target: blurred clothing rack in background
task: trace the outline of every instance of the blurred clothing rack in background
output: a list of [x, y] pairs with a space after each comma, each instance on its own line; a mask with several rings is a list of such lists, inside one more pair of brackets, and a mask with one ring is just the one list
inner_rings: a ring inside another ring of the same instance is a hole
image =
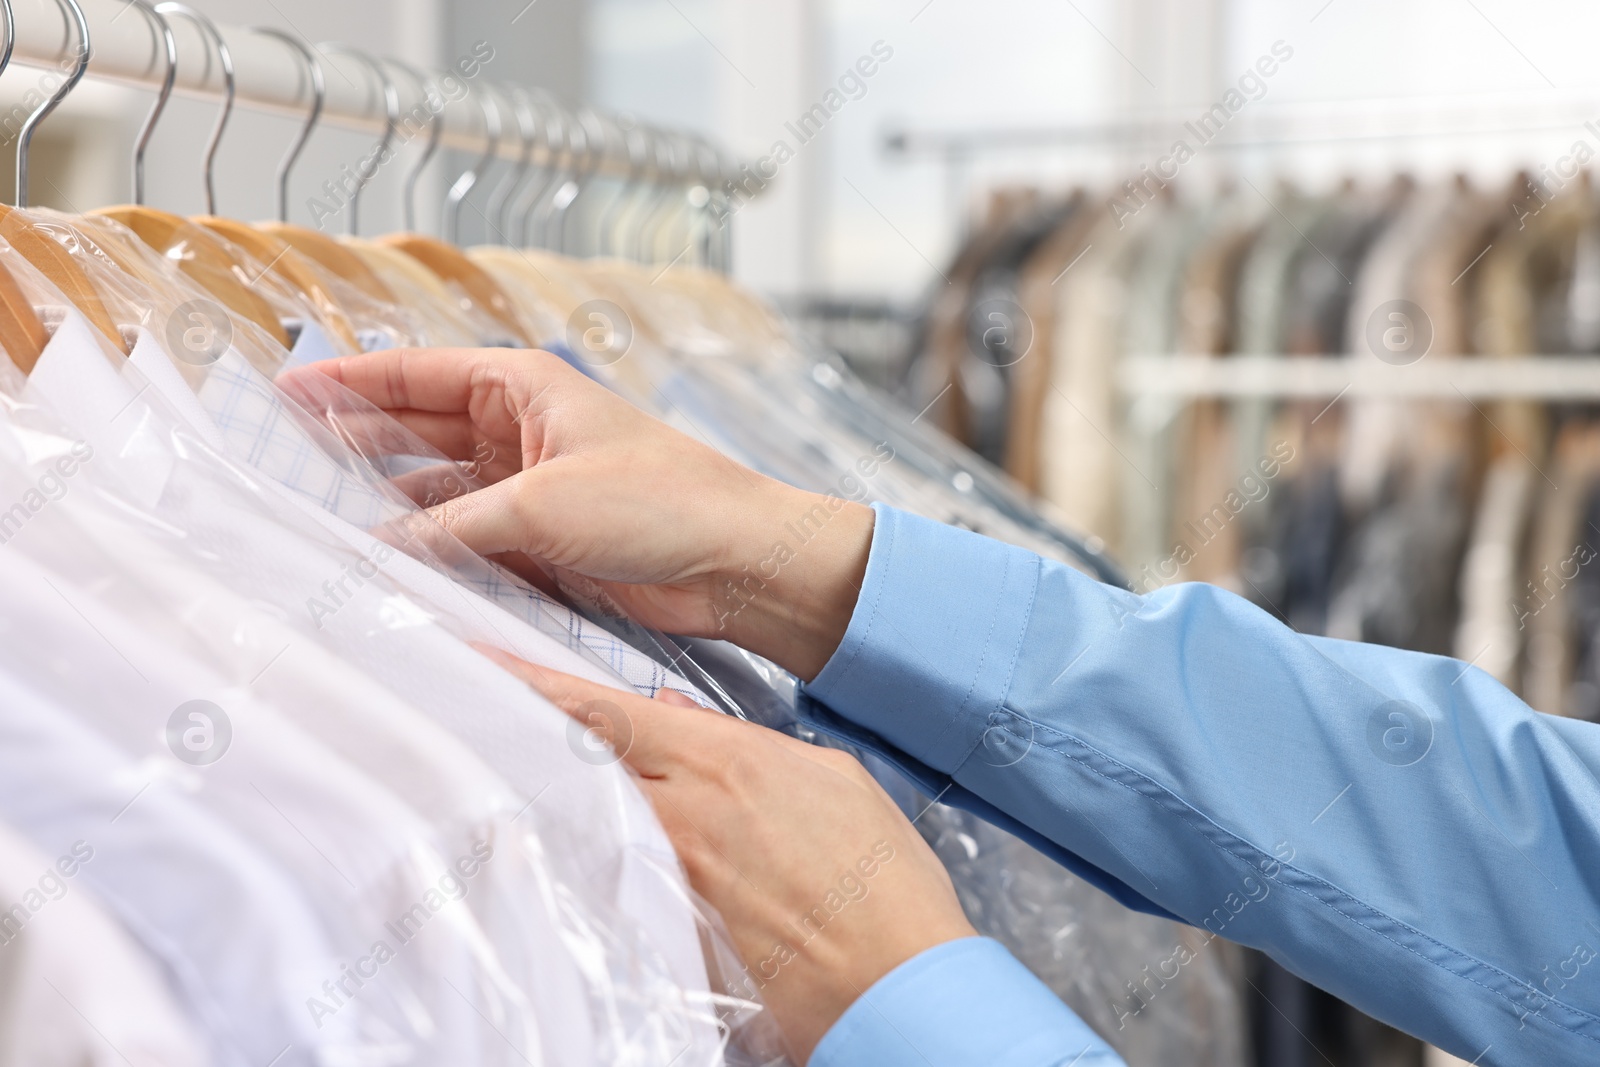
[[1504, 399], [1552, 401], [1600, 401], [1600, 363], [1563, 356], [1531, 356], [1503, 362], [1460, 357], [1427, 357], [1409, 364], [1388, 364], [1370, 356], [1356, 355], [1346, 359], [1310, 360], [1274, 355], [1235, 356], [1222, 360], [1202, 355], [1131, 355], [1123, 359], [1117, 370], [1118, 387], [1130, 397], [1311, 399], [1318, 398], [1373, 398], [1467, 400]]

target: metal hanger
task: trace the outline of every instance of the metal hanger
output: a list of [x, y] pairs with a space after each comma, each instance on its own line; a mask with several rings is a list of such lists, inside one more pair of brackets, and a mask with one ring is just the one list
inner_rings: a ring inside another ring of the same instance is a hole
[[652, 206], [659, 197], [664, 173], [661, 163], [663, 134], [653, 127], [641, 127], [640, 133], [643, 144], [643, 162], [637, 189], [632, 196], [632, 201], [618, 220], [617, 249], [618, 255], [642, 262], [642, 241], [643, 229], [652, 212]]
[[562, 158], [560, 182], [555, 183], [549, 198], [541, 207], [542, 216], [540, 245], [558, 252], [561, 247], [561, 232], [565, 209], [577, 195], [579, 188], [575, 180], [583, 171], [590, 153], [589, 136], [575, 113], [567, 113], [565, 127], [567, 133], [566, 148]]
[[[19, 133], [16, 166], [17, 185], [15, 202], [17, 207], [26, 207], [28, 202], [28, 160], [32, 137], [39, 126], [80, 82], [87, 68], [92, 47], [89, 29], [83, 9], [77, 0], [57, 0], [62, 12], [74, 25], [79, 45], [74, 68], [60, 88], [27, 118]], [[8, 3], [7, 14], [7, 28], [14, 26]], [[8, 60], [12, 49], [9, 43], [6, 52]], [[14, 39], [14, 33], [8, 33], [8, 38]]]
[[701, 262], [706, 266], [726, 275], [730, 251], [727, 240], [728, 235], [726, 198], [722, 185], [724, 170], [721, 154], [707, 138], [698, 135], [694, 139], [696, 146], [697, 171], [701, 188], [705, 190], [706, 202], [700, 209], [705, 225]]
[[660, 160], [659, 147], [665, 146], [667, 153], [667, 164], [659, 168], [660, 192], [641, 225], [638, 240], [638, 258], [644, 263], [657, 263], [660, 231], [671, 215], [674, 200], [682, 193], [679, 185], [682, 175], [677, 159], [679, 135], [665, 131], [658, 142], [658, 165]]
[[175, 83], [177, 55], [175, 38], [166, 19], [154, 10], [148, 0], [129, 0], [144, 16], [159, 39], [157, 43], [164, 53], [166, 63], [165, 70], [155, 101], [138, 133], [133, 156], [133, 201], [137, 206], [145, 203], [145, 154], [155, 127], [171, 95]]
[[318, 46], [324, 53], [345, 54], [357, 60], [379, 79], [385, 110], [385, 126], [383, 134], [370, 156], [357, 174], [356, 187], [349, 199], [347, 232], [349, 236], [358, 236], [358, 212], [360, 198], [365, 188], [376, 174], [392, 144], [399, 120], [399, 99], [394, 83], [382, 65], [367, 52], [354, 47], [337, 43], [326, 42]]
[[[213, 127], [204, 158], [203, 175], [206, 197], [206, 214], [217, 215], [214, 173], [215, 158], [234, 105], [236, 90], [234, 67], [230, 50], [215, 23], [202, 13], [177, 0], [165, 0], [153, 8], [154, 12], [161, 15], [176, 14], [189, 19], [211, 43], [218, 56], [224, 83], [224, 100]], [[78, 0], [62, 0], [76, 7]]]
[[[49, 336], [40, 317], [8, 268], [0, 264], [0, 347], [23, 374], [33, 371], [49, 340]], [[0, 0], [0, 10], [4, 15], [4, 37], [0, 47], [0, 74], [8, 67], [14, 49], [16, 25], [11, 0]]]
[[553, 229], [553, 250], [565, 253], [569, 250], [567, 219], [573, 214], [570, 209], [588, 188], [604, 155], [605, 143], [605, 129], [598, 116], [591, 108], [583, 107], [579, 109], [577, 128], [583, 132], [582, 162], [572, 178], [562, 187], [561, 195], [553, 206], [551, 222]]
[[530, 198], [523, 218], [521, 235], [523, 247], [547, 247], [548, 223], [555, 201], [570, 178], [577, 150], [575, 143], [575, 124], [571, 115], [552, 94], [542, 90], [537, 94], [547, 106], [547, 115], [553, 114], [555, 120], [553, 126], [554, 134], [546, 139], [550, 153], [547, 179], [537, 186], [536, 193]]
[[322, 69], [314, 51], [298, 37], [279, 29], [270, 27], [251, 27], [249, 32], [271, 37], [285, 44], [303, 60], [308, 77], [312, 99], [310, 108], [297, 136], [279, 163], [276, 176], [277, 190], [277, 217], [280, 222], [288, 223], [290, 176], [293, 168], [311, 136], [320, 118], [325, 102], [326, 88]]
[[560, 172], [558, 168], [559, 151], [557, 141], [565, 146], [565, 114], [547, 90], [534, 89], [523, 93], [538, 119], [538, 142], [544, 153], [543, 164], [535, 163], [532, 171], [537, 177], [517, 193], [508, 211], [506, 234], [516, 236], [515, 247], [526, 247], [530, 244], [533, 210], [557, 182]]
[[622, 116], [615, 123], [621, 133], [628, 161], [628, 170], [616, 194], [601, 214], [597, 224], [599, 251], [606, 255], [619, 255], [622, 246], [617, 234], [618, 223], [632, 205], [637, 189], [642, 185], [648, 164], [650, 146], [644, 129], [630, 116]]
[[487, 90], [477, 95], [484, 119], [487, 142], [485, 151], [471, 167], [457, 178], [447, 195], [445, 203], [445, 240], [453, 245], [459, 242], [461, 207], [466, 198], [492, 164], [497, 152], [502, 130], [499, 108]]
[[[423, 106], [429, 111], [428, 140], [421, 154], [405, 176], [403, 187], [404, 226], [407, 232], [417, 232], [416, 217], [416, 198], [417, 188], [424, 168], [437, 152], [443, 131], [440, 115], [446, 102], [443, 94], [438, 92], [427, 76], [418, 68], [406, 62], [394, 59], [387, 59], [389, 64], [405, 72], [415, 80], [423, 95]], [[437, 111], [432, 104], [436, 96], [440, 103]]]
[[491, 237], [503, 245], [511, 245], [507, 227], [507, 209], [531, 168], [538, 132], [537, 124], [527, 93], [514, 85], [507, 94], [512, 100], [522, 147], [516, 164], [498, 184], [487, 201], [485, 214]]

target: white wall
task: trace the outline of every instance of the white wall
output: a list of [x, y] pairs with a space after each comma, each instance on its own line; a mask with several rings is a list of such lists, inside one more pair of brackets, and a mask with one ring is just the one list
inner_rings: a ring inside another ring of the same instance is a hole
[[[797, 106], [805, 106], [877, 39], [895, 51], [860, 101], [851, 101], [781, 174], [768, 199], [739, 217], [739, 274], [769, 290], [906, 297], [927, 285], [960, 238], [962, 210], [983, 187], [1003, 182], [1106, 183], [1151, 158], [1151, 144], [984, 153], [953, 170], [932, 159], [887, 157], [880, 144], [886, 130], [904, 126], [945, 131], [1092, 124], [1119, 118], [1190, 114], [1208, 106], [1279, 39], [1295, 50], [1262, 97], [1243, 113], [1229, 135], [1323, 139], [1317, 146], [1204, 153], [1185, 174], [1203, 185], [1234, 172], [1327, 184], [1347, 175], [1378, 177], [1403, 167], [1428, 177], [1463, 170], [1491, 182], [1559, 158], [1600, 114], [1600, 87], [1589, 52], [1600, 35], [1600, 6], [1587, 0], [1265, 0], [861, 0], [593, 0], [594, 94], [610, 105], [704, 130], [754, 155], [765, 153]], [[1466, 126], [1475, 136], [1354, 139], [1385, 130], [1415, 133]]]

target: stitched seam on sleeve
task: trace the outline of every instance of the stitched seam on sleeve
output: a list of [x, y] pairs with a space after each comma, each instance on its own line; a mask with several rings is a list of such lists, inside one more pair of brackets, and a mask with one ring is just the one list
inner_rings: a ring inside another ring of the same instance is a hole
[[[988, 727], [987, 717], [1008, 704], [1024, 640], [1031, 622], [1040, 582], [1041, 558], [1034, 556], [1026, 561], [1032, 571], [1032, 579], [1029, 585], [1026, 604], [1021, 614], [1021, 624], [1018, 628], [1005, 675], [999, 688], [999, 698], [994, 707], [985, 709], [986, 717], [985, 730], [979, 733], [959, 756], [956, 762], [956, 774], [982, 743]], [[1013, 560], [1009, 551], [1006, 557], [1006, 569], [1002, 576], [1001, 589], [1005, 591]], [[992, 635], [1000, 614], [997, 604], [996, 618], [991, 622], [990, 639], [985, 642], [985, 657], [992, 640]], [[956, 721], [947, 726], [946, 734], [955, 727], [962, 717], [959, 711]], [[960, 707], [964, 710], [972, 692], [970, 688]], [[980, 660], [979, 675], [984, 660]], [[977, 676], [972, 687], [976, 688]]]
[[[1006, 590], [1011, 569], [1011, 559], [1008, 553], [998, 586], [999, 591], [994, 602], [994, 610], [971, 681], [952, 717], [946, 723], [932, 747], [936, 753], [951, 734], [957, 730], [965, 719], [968, 707], [983, 675], [983, 667], [987, 661], [996, 628], [1004, 611], [1004, 594]], [[970, 755], [981, 741], [983, 735], [981, 731], [967, 748], [956, 755], [953, 765], [958, 768]], [[1005, 699], [1003, 690], [999, 700]]]
[[[872, 600], [867, 606], [865, 622], [862, 632], [847, 653], [844, 661], [840, 666], [839, 676], [841, 683], [849, 677], [856, 668], [860, 655], [868, 645], [868, 639], [872, 633], [878, 618], [878, 606], [885, 583], [880, 580], [874, 590]], [[883, 548], [885, 558], [892, 558], [898, 527], [898, 521], [892, 521], [888, 527]], [[879, 511], [875, 518], [875, 532], [884, 519], [893, 517]], [[850, 640], [848, 626], [845, 640]]]
[[[1028, 719], [1033, 727], [1082, 748], [1094, 758], [1103, 761], [1148, 784], [1159, 796], [1153, 796], [1101, 771], [1086, 759], [1048, 746], [1042, 749], [1084, 767], [1086, 771], [1147, 800], [1177, 807], [1179, 816], [1187, 822], [1200, 821], [1237, 846], [1232, 847], [1203, 832], [1204, 839], [1243, 863], [1257, 858], [1245, 852], [1266, 854], [1210, 819], [1159, 783], [1094, 748], [1082, 740]], [[1536, 995], [1573, 1014], [1594, 1023], [1600, 1023], [1600, 1017], [1543, 993], [1500, 968], [1450, 946], [1312, 874], [1292, 865], [1277, 861], [1283, 870], [1291, 871], [1307, 882], [1322, 887], [1333, 896], [1410, 933], [1455, 958], [1497, 975], [1513, 986]], [[1511, 996], [1469, 975], [1452, 970], [1359, 918], [1299, 885], [1284, 881], [1283, 885], [1323, 905], [1342, 919], [1405, 950], [1434, 969], [1477, 986], [1516, 1008], [1519, 1003]], [[1537, 1016], [1573, 1036], [1600, 1044], [1600, 1035], [1583, 1033], [1542, 1012]], [[1006, 730], [1025, 744], [1034, 740]]]

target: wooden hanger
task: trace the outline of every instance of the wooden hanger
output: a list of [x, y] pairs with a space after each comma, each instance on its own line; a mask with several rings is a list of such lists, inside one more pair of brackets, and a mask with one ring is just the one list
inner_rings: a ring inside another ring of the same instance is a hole
[[[0, 205], [0, 236], [60, 291], [65, 298], [104, 336], [120, 351], [127, 353], [127, 343], [106, 307], [99, 290], [86, 271], [67, 248], [32, 223], [26, 212]], [[17, 284], [8, 276], [12, 285]]]
[[255, 229], [284, 242], [376, 300], [387, 303], [395, 303], [395, 295], [382, 279], [363, 259], [337, 240], [309, 228], [282, 222], [273, 221], [255, 224]]
[[378, 244], [396, 249], [410, 256], [443, 280], [455, 283], [500, 326], [507, 330], [507, 339], [526, 345], [533, 344], [518, 320], [513, 303], [491, 276], [459, 249], [436, 239], [416, 234], [395, 234], [376, 239]]
[[[107, 311], [100, 293], [81, 264], [74, 260], [68, 249], [34, 226], [22, 211], [8, 207], [0, 211], [0, 235], [62, 292], [119, 351], [127, 352], [125, 341]], [[80, 6], [74, 2], [64, 6], [64, 13], [73, 24], [78, 45], [76, 65], [51, 96], [31, 111], [18, 133], [16, 198], [19, 210], [27, 205], [30, 147], [37, 128], [78, 84], [87, 68], [91, 49], [88, 23]], [[6, 311], [7, 324], [20, 325], [17, 341], [24, 353], [37, 315], [23, 316], [19, 305], [13, 305]], [[15, 34], [14, 22], [8, 8], [5, 23], [5, 40], [0, 72], [10, 60]], [[22, 291], [8, 272], [6, 280], [14, 291], [3, 296], [9, 305]], [[38, 360], [35, 354], [28, 368]]]
[[211, 230], [241, 248], [263, 264], [265, 268], [316, 306], [320, 313], [321, 324], [352, 351], [360, 350], [355, 328], [349, 317], [326, 287], [322, 278], [295, 246], [281, 237], [245, 223], [213, 216], [198, 216], [192, 221]]
[[[218, 236], [180, 216], [146, 206], [127, 205], [93, 210], [90, 214], [112, 219], [125, 225], [154, 250], [173, 259], [182, 271], [232, 312], [254, 323], [285, 348], [290, 347], [290, 339], [275, 310], [267, 300], [240, 280], [236, 271], [250, 275], [250, 265], [235, 257]], [[185, 246], [189, 254], [182, 257], [170, 256], [170, 251], [181, 244]]]
[[31, 372], [41, 356], [49, 338], [45, 327], [9, 269], [0, 264], [0, 346], [25, 375]]

